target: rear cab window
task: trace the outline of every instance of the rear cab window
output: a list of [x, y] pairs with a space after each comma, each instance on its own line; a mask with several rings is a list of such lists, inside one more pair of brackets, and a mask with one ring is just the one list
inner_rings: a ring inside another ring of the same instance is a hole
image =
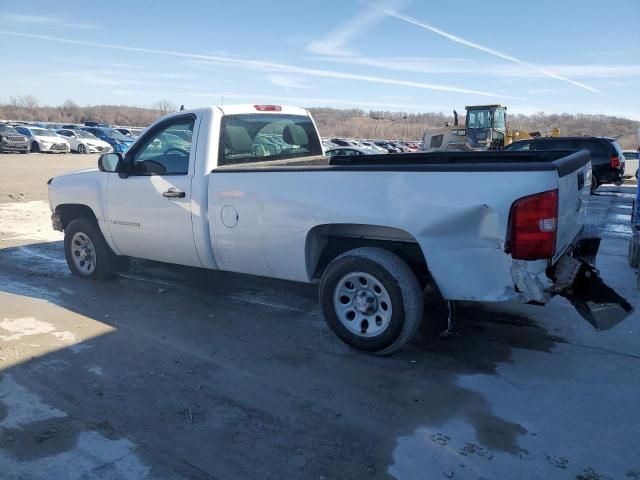
[[310, 117], [302, 115], [252, 113], [248, 114], [227, 115], [222, 118], [220, 145], [218, 166], [238, 166], [282, 160], [311, 158], [323, 155], [321, 143], [314, 125]]

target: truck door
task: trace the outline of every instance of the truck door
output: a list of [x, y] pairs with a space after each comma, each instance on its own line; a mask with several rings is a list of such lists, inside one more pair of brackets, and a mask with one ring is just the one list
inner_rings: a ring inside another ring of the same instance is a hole
[[193, 114], [170, 117], [146, 133], [125, 156], [129, 175], [110, 175], [107, 185], [106, 208], [111, 238], [123, 255], [191, 266], [201, 266], [196, 250], [192, 226], [192, 197], [191, 186], [194, 173], [195, 149], [194, 127], [197, 119]]

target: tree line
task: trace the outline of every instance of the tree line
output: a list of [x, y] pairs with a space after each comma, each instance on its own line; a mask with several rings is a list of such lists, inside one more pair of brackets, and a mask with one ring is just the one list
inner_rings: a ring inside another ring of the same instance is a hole
[[[376, 110], [321, 108], [310, 108], [322, 136], [331, 137], [419, 140], [427, 129], [443, 126], [447, 122], [453, 123], [453, 114], [435, 113], [412, 113]], [[135, 107], [123, 105], [108, 105], [80, 106], [71, 99], [58, 106], [42, 105], [37, 98], [31, 95], [10, 97], [8, 101], [0, 102], [0, 119], [49, 122], [56, 123], [83, 123], [87, 121], [97, 121], [120, 125], [144, 127], [160, 116], [177, 110], [178, 106], [167, 100], [160, 100], [146, 107]], [[638, 148], [640, 141], [640, 122], [615, 116], [584, 114], [546, 114], [542, 112], [531, 115], [508, 114], [509, 127], [525, 131], [543, 131], [556, 127], [560, 128], [561, 135], [572, 136], [590, 135], [616, 137], [623, 149]], [[464, 112], [460, 113], [460, 124], [464, 124]]]

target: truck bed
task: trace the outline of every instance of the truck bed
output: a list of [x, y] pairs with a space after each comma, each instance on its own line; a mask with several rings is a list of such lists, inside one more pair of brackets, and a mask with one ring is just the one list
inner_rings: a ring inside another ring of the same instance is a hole
[[559, 177], [563, 177], [577, 170], [590, 161], [589, 151], [555, 150], [540, 152], [431, 152], [345, 156], [297, 158], [283, 160], [255, 162], [218, 167], [213, 171], [228, 172], [262, 172], [321, 171], [399, 171], [408, 172], [412, 171], [425, 172], [516, 172], [539, 171], [557, 171]]

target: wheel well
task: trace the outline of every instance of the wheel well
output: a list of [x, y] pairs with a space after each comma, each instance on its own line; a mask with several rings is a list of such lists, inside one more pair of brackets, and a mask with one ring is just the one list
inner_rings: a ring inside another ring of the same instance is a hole
[[93, 219], [97, 222], [97, 219], [92, 209], [86, 205], [78, 204], [64, 204], [56, 207], [55, 212], [61, 215], [62, 224], [64, 229], [66, 229], [67, 225], [73, 220], [77, 218], [84, 217], [89, 217]]
[[311, 278], [320, 278], [330, 262], [338, 256], [347, 251], [362, 247], [375, 247], [387, 250], [402, 258], [409, 266], [423, 286], [432, 280], [428, 270], [427, 263], [421, 248], [413, 236], [402, 230], [388, 227], [354, 224], [319, 225], [308, 233], [306, 244], [307, 267]]

